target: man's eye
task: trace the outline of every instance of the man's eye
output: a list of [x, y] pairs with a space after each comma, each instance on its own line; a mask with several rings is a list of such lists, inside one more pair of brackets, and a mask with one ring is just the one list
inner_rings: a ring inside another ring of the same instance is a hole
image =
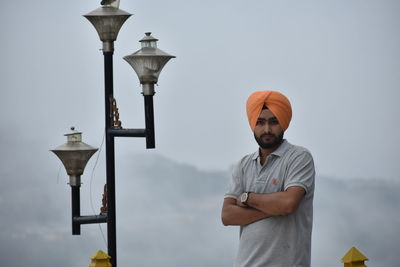
[[274, 125], [278, 124], [278, 120], [274, 119], [275, 120], [271, 120], [270, 119], [269, 124]]
[[263, 125], [265, 122], [266, 121], [260, 120], [259, 119], [256, 123], [256, 125]]

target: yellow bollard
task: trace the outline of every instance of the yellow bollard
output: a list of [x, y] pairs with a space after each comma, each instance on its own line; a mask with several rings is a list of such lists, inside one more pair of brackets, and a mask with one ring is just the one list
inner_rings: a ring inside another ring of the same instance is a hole
[[344, 267], [366, 267], [366, 264], [365, 266], [364, 261], [366, 261], [369, 259], [358, 250], [354, 247], [352, 247], [341, 260], [344, 264]]
[[112, 265], [110, 262], [111, 257], [107, 254], [101, 250], [100, 250], [93, 254], [91, 258], [91, 265], [90, 263], [89, 267], [112, 267]]

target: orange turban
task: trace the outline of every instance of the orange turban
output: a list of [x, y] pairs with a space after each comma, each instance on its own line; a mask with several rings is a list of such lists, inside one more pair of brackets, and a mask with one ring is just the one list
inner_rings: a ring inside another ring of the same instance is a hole
[[264, 105], [275, 115], [280, 125], [284, 131], [288, 128], [292, 115], [291, 105], [288, 99], [282, 94], [278, 92], [274, 91], [257, 91], [250, 95], [247, 101], [246, 108], [248, 118], [251, 129], [254, 131], [256, 124], [258, 118], [261, 112]]

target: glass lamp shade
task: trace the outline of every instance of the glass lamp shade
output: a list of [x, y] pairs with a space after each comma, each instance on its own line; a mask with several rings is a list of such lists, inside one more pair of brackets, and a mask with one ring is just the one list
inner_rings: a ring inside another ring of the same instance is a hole
[[86, 18], [92, 23], [98, 33], [101, 41], [105, 42], [116, 41], [119, 31], [123, 24], [132, 14], [126, 12], [120, 9], [116, 8], [112, 6], [103, 6], [83, 16]]
[[82, 142], [82, 133], [74, 130], [73, 126], [70, 133], [66, 134], [67, 138], [67, 143], [64, 144], [51, 151], [56, 154], [63, 164], [65, 168], [67, 173], [70, 177], [70, 186], [80, 186], [80, 177], [83, 173], [86, 165], [89, 160], [92, 156], [98, 149], [86, 144], [87, 143]]
[[130, 55], [123, 57], [132, 67], [135, 71], [138, 77], [141, 84], [157, 83], [161, 71], [165, 65], [171, 58], [175, 58], [175, 56], [170, 55], [161, 50], [157, 48], [156, 39], [151, 36], [150, 33], [146, 33], [146, 36], [140, 41], [142, 44], [142, 48]]
[[92, 156], [98, 149], [90, 146], [82, 142], [69, 142], [62, 145], [51, 151], [57, 155], [62, 162], [65, 168], [68, 175], [71, 176], [79, 176], [83, 174], [85, 166], [89, 160]]

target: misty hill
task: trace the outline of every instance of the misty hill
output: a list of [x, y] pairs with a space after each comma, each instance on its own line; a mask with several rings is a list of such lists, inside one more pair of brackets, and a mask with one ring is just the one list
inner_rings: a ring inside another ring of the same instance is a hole
[[[230, 171], [202, 171], [193, 166], [182, 164], [154, 154], [126, 155], [117, 161], [117, 205], [118, 259], [120, 266], [132, 266], [131, 262], [133, 258], [136, 266], [154, 266], [158, 265], [166, 267], [193, 266], [205, 266], [226, 267], [231, 266], [238, 244], [238, 227], [224, 227], [220, 221], [220, 211], [224, 193], [230, 178]], [[55, 174], [45, 171], [46, 161], [27, 156], [34, 169], [20, 169], [17, 164], [6, 164], [0, 169], [3, 185], [0, 189], [0, 206], [2, 217], [0, 221], [0, 255], [4, 267], [40, 266], [88, 266], [91, 255], [99, 249], [107, 250], [97, 225], [82, 226], [82, 236], [72, 236], [70, 231], [70, 188], [65, 184], [66, 174], [62, 174], [61, 183], [55, 183]], [[369, 258], [367, 265], [371, 267], [396, 266], [398, 248], [400, 241], [399, 224], [400, 182], [382, 179], [342, 179], [318, 176], [316, 182], [313, 241], [313, 267], [327, 267], [342, 266], [340, 259], [350, 247], [355, 246]], [[82, 207], [87, 206], [88, 178], [86, 174], [82, 188]], [[95, 180], [94, 184], [102, 188], [103, 181]]]

